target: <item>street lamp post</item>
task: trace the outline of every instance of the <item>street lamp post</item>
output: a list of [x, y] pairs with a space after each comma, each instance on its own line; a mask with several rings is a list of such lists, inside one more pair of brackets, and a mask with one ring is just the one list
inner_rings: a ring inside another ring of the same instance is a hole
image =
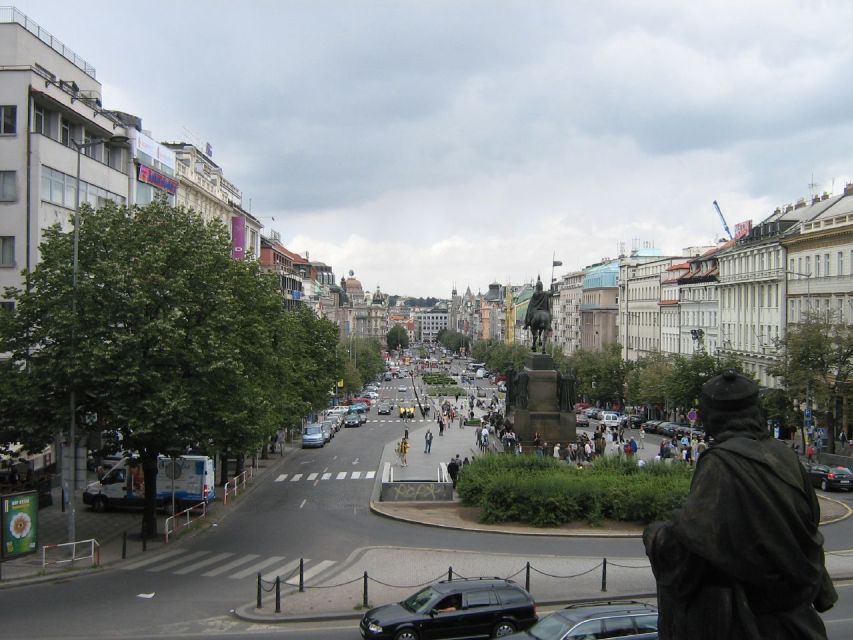
[[[77, 282], [79, 247], [81, 167], [81, 157], [84, 150], [101, 144], [108, 143], [119, 145], [125, 144], [129, 139], [124, 136], [112, 136], [106, 139], [100, 138], [85, 142], [71, 141], [77, 152], [75, 202], [73, 221], [72, 268], [72, 314], [71, 337], [71, 351], [72, 357], [76, 357], [77, 292]], [[76, 519], [77, 471], [76, 394], [73, 381], [70, 381], [69, 405], [70, 409], [69, 442], [71, 449], [71, 455], [67, 458], [70, 462], [67, 476], [64, 478], [65, 496], [69, 503], [68, 534], [68, 542], [74, 542], [76, 538]], [[63, 470], [64, 476], [67, 471]]]

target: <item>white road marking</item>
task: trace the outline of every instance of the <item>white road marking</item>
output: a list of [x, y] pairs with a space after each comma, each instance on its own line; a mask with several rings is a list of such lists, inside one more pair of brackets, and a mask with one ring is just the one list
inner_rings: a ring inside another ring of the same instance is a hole
[[261, 556], [258, 554], [248, 554], [217, 568], [202, 574], [205, 577], [211, 577], [219, 575], [248, 562], [256, 559]]
[[153, 572], [160, 572], [172, 568], [190, 560], [199, 558], [208, 554], [210, 552], [204, 551], [200, 551], [198, 552], [194, 552], [190, 554], [173, 560], [158, 566], [150, 568], [146, 571]]
[[361, 474], [362, 473], [358, 471], [354, 471], [351, 476], [353, 480], [354, 479], [360, 479]]
[[307, 499], [303, 499], [302, 503], [301, 503], [299, 508], [302, 509], [305, 505], [307, 501]]
[[337, 456], [334, 456], [333, 459], [333, 461], [337, 459]]
[[302, 478], [303, 474], [299, 473], [301, 474], [294, 474], [290, 481], [293, 482], [298, 481]]
[[121, 565], [120, 568], [124, 570], [132, 570], [160, 561], [169, 557], [172, 557], [187, 552], [183, 549], [176, 549], [151, 557], [149, 557], [127, 565]]
[[275, 482], [281, 482], [285, 480], [288, 476], [288, 474], [280, 474], [275, 480]]
[[339, 472], [336, 477], [337, 480], [341, 480], [346, 478], [347, 474], [346, 472]]
[[351, 463], [354, 465], [358, 464], [359, 460], [359, 458], [357, 458]]
[[185, 575], [207, 566], [218, 562], [234, 555], [232, 552], [224, 552], [205, 559], [174, 572], [176, 575]]
[[365, 479], [373, 479], [375, 476], [376, 471], [367, 471], [365, 475]]
[[152, 599], [155, 595], [154, 591], [153, 593], [148, 593], [147, 594], [143, 593], [138, 594], [137, 597], [145, 599]]
[[330, 479], [332, 474], [330, 473], [323, 473], [321, 477], [322, 480], [326, 480]]
[[299, 560], [294, 560], [280, 567], [279, 567], [265, 575], [262, 575], [262, 580], [269, 582], [274, 581], [276, 577], [285, 577], [290, 575], [299, 565]]
[[232, 579], [241, 579], [257, 573], [264, 568], [282, 561], [285, 557], [277, 556], [272, 556], [230, 576], [228, 577]]
[[316, 479], [318, 475], [318, 473], [311, 473], [306, 477], [307, 481], [312, 481]]
[[[326, 560], [318, 563], [303, 571], [303, 582], [304, 582], [328, 568], [336, 564], [336, 562]], [[297, 575], [286, 581], [288, 584], [297, 585], [299, 584], [299, 576]]]

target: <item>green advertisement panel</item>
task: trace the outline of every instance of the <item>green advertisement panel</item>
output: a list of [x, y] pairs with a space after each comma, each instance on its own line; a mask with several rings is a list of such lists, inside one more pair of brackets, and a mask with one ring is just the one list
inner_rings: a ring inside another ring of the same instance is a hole
[[0, 522], [2, 522], [2, 534], [0, 538], [2, 542], [2, 558], [7, 560], [38, 551], [38, 494], [36, 490], [8, 495], [4, 495], [0, 504]]

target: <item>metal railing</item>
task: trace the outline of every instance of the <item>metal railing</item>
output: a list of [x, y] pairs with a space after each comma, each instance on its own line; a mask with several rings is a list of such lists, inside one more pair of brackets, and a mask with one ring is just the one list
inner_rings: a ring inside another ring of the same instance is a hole
[[[71, 564], [83, 560], [91, 560], [91, 566], [99, 566], [100, 562], [100, 545], [96, 539], [88, 539], [86, 540], [59, 544], [43, 545], [41, 552], [41, 560], [42, 568], [52, 565]], [[48, 555], [56, 553], [70, 552], [70, 557], [66, 557], [53, 560], [49, 560]], [[77, 555], [79, 545], [87, 552], [85, 555]]]
[[229, 492], [236, 497], [239, 488], [245, 489], [248, 480], [252, 479], [254, 474], [254, 467], [250, 467], [227, 482], [224, 488], [223, 504], [227, 505], [228, 501]]
[[[165, 522], [165, 543], [169, 542], [170, 535], [176, 532], [180, 527], [187, 527], [193, 522], [205, 518], [207, 514], [207, 503], [203, 501], [167, 518]], [[201, 513], [197, 517], [193, 518], [193, 511], [200, 509]]]

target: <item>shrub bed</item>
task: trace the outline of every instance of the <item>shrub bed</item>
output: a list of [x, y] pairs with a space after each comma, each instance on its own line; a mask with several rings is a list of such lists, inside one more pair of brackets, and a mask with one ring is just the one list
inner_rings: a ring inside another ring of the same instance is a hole
[[424, 374], [423, 379], [424, 383], [428, 385], [452, 385], [456, 384], [456, 380], [449, 376], [442, 374]]
[[428, 394], [432, 396], [465, 396], [465, 391], [461, 388], [457, 386], [450, 386], [445, 385], [441, 386], [430, 386], [428, 389]]
[[480, 522], [487, 523], [518, 521], [541, 527], [549, 527], [571, 522], [585, 521], [597, 525], [604, 519], [645, 523], [669, 517], [674, 509], [682, 505], [689, 491], [693, 471], [685, 465], [649, 464], [642, 468], [621, 458], [607, 458], [583, 469], [546, 457], [524, 456], [481, 456], [473, 460], [460, 476], [456, 489], [465, 505], [481, 507]]

